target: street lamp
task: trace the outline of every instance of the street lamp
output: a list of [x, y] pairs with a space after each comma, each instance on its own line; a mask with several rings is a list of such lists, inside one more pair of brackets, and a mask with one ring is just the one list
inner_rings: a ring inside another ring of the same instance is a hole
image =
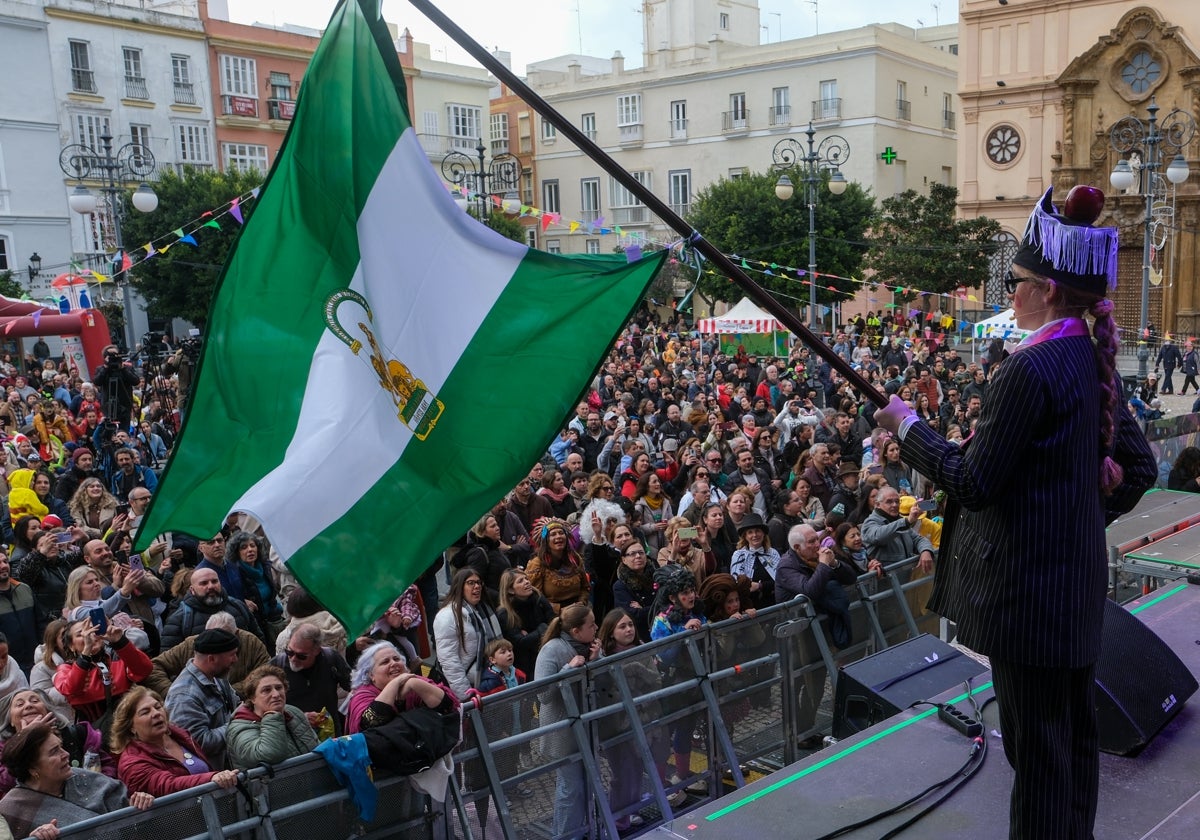
[[773, 152], [773, 168], [781, 172], [775, 187], [776, 197], [783, 202], [789, 200], [794, 192], [794, 185], [787, 172], [799, 167], [799, 176], [805, 187], [805, 200], [808, 207], [809, 227], [808, 231], [810, 300], [809, 325], [815, 332], [817, 326], [816, 243], [815, 209], [818, 198], [818, 186], [822, 179], [821, 172], [833, 169], [828, 182], [828, 190], [835, 195], [842, 195], [848, 183], [840, 169], [850, 155], [850, 146], [844, 138], [838, 135], [829, 135], [817, 147], [814, 143], [815, 131], [810, 121], [807, 131], [807, 153], [802, 142], [792, 137], [783, 138], [775, 146]]
[[[1148, 108], [1149, 118], [1146, 122], [1134, 116], [1123, 117], [1110, 130], [1110, 145], [1116, 153], [1138, 155], [1140, 159], [1121, 158], [1110, 174], [1110, 184], [1119, 191], [1129, 190], [1137, 182], [1145, 203], [1143, 255], [1139, 335], [1141, 340], [1147, 338], [1149, 319], [1149, 296], [1152, 242], [1156, 230], [1162, 223], [1156, 219], [1156, 199], [1158, 210], [1167, 210], [1166, 186], [1157, 172], [1166, 156], [1174, 154], [1165, 171], [1166, 180], [1175, 186], [1186, 181], [1189, 175], [1189, 166], [1180, 151], [1190, 142], [1196, 130], [1196, 123], [1191, 115], [1177, 108], [1172, 110], [1159, 125], [1157, 118], [1158, 107], [1153, 97]], [[1146, 379], [1151, 350], [1143, 342], [1138, 349], [1138, 378]], [[1169, 225], [1163, 233], [1163, 245], [1169, 232]]]
[[[100, 150], [84, 144], [71, 144], [62, 150], [59, 161], [62, 172], [80, 182], [68, 197], [69, 208], [83, 216], [96, 212], [98, 203], [96, 196], [81, 182], [86, 179], [96, 179], [112, 213], [115, 251], [119, 254], [124, 251], [121, 224], [125, 211], [121, 198], [125, 192], [127, 183], [138, 181], [139, 185], [132, 195], [131, 202], [135, 209], [143, 213], [153, 212], [158, 207], [158, 196], [144, 179], [155, 171], [156, 162], [151, 150], [142, 144], [134, 142], [127, 143], [114, 151], [111, 134], [106, 133], [99, 136], [102, 146]], [[126, 347], [131, 351], [136, 342], [133, 325], [133, 308], [130, 278], [126, 276], [122, 284]]]
[[[521, 166], [518, 158], [507, 152], [493, 156], [490, 162], [485, 161], [486, 147], [480, 137], [475, 150], [475, 159], [461, 150], [453, 150], [444, 157], [441, 166], [443, 177], [449, 182], [475, 196], [477, 218], [486, 225], [490, 217], [490, 196], [515, 190], [520, 182]], [[519, 213], [520, 203], [505, 199], [501, 208], [507, 213]]]
[[28, 270], [29, 281], [31, 282], [39, 276], [42, 265], [42, 259], [36, 251], [29, 257]]

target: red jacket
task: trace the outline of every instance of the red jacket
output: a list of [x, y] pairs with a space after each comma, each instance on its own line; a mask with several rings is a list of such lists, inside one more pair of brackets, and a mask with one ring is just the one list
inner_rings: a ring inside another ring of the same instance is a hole
[[[105, 692], [100, 669], [78, 659], [71, 662], [59, 665], [53, 679], [54, 687], [66, 698], [81, 717], [91, 722], [102, 716], [105, 711]], [[147, 678], [152, 670], [153, 664], [147, 655], [126, 639], [119, 647], [113, 648], [117, 658], [108, 659], [106, 663], [111, 675], [111, 695], [115, 699], [127, 691], [131, 686]]]
[[[145, 792], [157, 797], [198, 786], [211, 781], [216, 771], [210, 771], [191, 775], [182, 763], [155, 745], [134, 739], [125, 748], [120, 755], [118, 763], [118, 778], [123, 782], [130, 793]], [[209, 762], [186, 731], [171, 724], [170, 731], [173, 738], [188, 751]]]

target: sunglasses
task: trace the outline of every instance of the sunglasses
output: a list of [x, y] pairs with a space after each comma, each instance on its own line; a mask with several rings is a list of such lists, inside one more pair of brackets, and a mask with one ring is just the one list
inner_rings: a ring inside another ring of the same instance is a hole
[[296, 651], [289, 649], [285, 649], [286, 656], [290, 659], [295, 659], [299, 661], [304, 661], [309, 658], [310, 654]]

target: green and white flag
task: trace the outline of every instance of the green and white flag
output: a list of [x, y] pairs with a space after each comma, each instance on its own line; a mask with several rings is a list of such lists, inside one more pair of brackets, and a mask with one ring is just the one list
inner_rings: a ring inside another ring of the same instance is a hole
[[375, 0], [342, 0], [306, 72], [292, 127], [220, 281], [185, 428], [139, 534], [140, 544], [169, 529], [210, 537], [232, 510], [255, 515], [295, 576], [354, 633], [368, 627], [433, 560], [523, 477], [567, 417], [584, 384], [664, 261], [665, 253], [631, 263], [619, 255], [563, 257], [539, 252], [500, 236], [461, 211], [438, 178], [411, 124], [401, 67]]

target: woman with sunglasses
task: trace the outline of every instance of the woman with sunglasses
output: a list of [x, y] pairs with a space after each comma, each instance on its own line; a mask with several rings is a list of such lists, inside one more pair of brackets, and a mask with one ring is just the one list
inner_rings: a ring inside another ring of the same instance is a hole
[[[1106, 524], [1133, 508], [1157, 478], [1156, 462], [1135, 420], [1123, 409], [1116, 361], [1119, 339], [1107, 293], [1117, 282], [1117, 229], [1090, 227], [1103, 210], [1103, 193], [1088, 187], [1075, 187], [1060, 215], [1048, 190], [1034, 210], [1006, 281], [1018, 328], [1031, 332], [993, 372], [973, 438], [961, 446], [945, 440], [895, 397], [874, 415], [877, 423], [899, 437], [904, 461], [947, 493], [949, 505], [930, 609], [957, 624], [959, 642], [989, 657], [1007, 758], [1015, 770], [1010, 809], [1010, 837], [1091, 838], [1098, 798], [1099, 760], [1094, 680], [1099, 655], [1108, 575]], [[1037, 621], [1016, 620], [1013, 608]]]

